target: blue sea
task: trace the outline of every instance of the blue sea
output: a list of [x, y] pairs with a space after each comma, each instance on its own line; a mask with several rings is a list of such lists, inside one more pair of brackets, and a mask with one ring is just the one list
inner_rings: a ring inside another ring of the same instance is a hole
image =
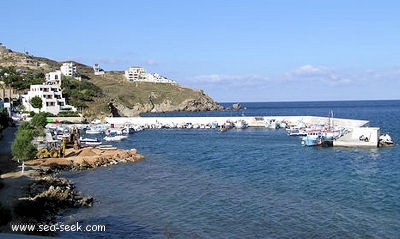
[[[126, 140], [114, 145], [127, 149], [135, 148], [146, 157], [142, 161], [86, 171], [64, 173], [83, 195], [90, 195], [95, 198], [94, 207], [68, 211], [57, 220], [65, 224], [78, 222], [83, 225], [97, 224], [106, 226], [106, 232], [80, 232], [60, 233], [61, 237], [78, 238], [291, 238], [400, 238], [400, 150], [398, 146], [385, 148], [340, 148], [302, 147], [299, 138], [287, 136], [284, 130], [273, 130], [261, 128], [249, 128], [242, 130], [231, 130], [223, 133], [210, 129], [175, 129], [145, 130], [132, 135]], [[382, 132], [388, 132], [396, 143], [400, 142], [400, 101], [357, 101], [241, 103], [246, 109], [234, 111], [160, 114], [167, 116], [210, 116], [301, 115], [328, 116], [332, 110], [335, 117], [368, 120], [371, 127], [380, 127]]]

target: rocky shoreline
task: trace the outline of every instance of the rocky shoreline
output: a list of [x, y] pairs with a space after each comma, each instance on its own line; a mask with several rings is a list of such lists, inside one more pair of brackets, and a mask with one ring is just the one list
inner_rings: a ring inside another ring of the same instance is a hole
[[67, 149], [66, 153], [64, 158], [49, 158], [32, 160], [25, 163], [26, 165], [35, 166], [50, 167], [50, 170], [54, 169], [71, 170], [83, 170], [100, 167], [105, 167], [122, 163], [135, 162], [144, 159], [143, 155], [137, 153], [136, 149], [125, 150], [121, 149], [107, 149], [86, 147], [78, 150], [71, 149]]
[[[43, 224], [50, 225], [55, 223], [56, 216], [62, 214], [64, 210], [74, 208], [91, 207], [93, 204], [93, 197], [80, 195], [72, 183], [68, 180], [58, 176], [60, 172], [71, 170], [75, 171], [93, 169], [99, 167], [106, 167], [122, 163], [136, 162], [145, 158], [137, 153], [135, 149], [128, 150], [116, 149], [107, 149], [83, 148], [78, 150], [67, 149], [66, 158], [52, 158], [32, 160], [25, 163], [28, 168], [32, 168], [30, 175], [30, 183], [23, 188], [24, 195], [16, 200], [11, 209], [12, 213], [11, 221], [6, 225], [0, 228], [0, 232], [15, 233], [11, 231], [11, 225], [20, 224]], [[43, 232], [30, 233], [31, 234], [53, 236], [55, 233]]]

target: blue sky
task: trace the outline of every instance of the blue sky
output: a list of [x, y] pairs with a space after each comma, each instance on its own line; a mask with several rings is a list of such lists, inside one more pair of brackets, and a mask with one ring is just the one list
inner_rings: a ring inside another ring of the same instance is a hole
[[254, 0], [242, 1], [234, 0], [224, 1], [212, 0], [192, 1], [170, 0], [152, 0], [140, 1], [130, 0], [98, 1], [56, 0], [1, 0], [0, 41], [10, 49], [60, 61], [73, 60], [89, 65], [98, 63], [106, 70], [124, 70], [133, 65], [143, 66], [148, 72], [156, 72], [176, 81], [184, 86], [200, 89], [219, 102], [339, 100], [400, 99], [400, 1], [304, 0]]

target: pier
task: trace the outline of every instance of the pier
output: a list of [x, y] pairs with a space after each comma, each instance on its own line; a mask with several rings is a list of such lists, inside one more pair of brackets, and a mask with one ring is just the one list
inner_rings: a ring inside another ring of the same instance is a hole
[[221, 125], [227, 122], [234, 122], [242, 120], [246, 121], [249, 127], [265, 127], [265, 124], [271, 120], [275, 120], [278, 122], [287, 122], [294, 125], [300, 122], [307, 124], [324, 124], [328, 123], [350, 129], [367, 125], [370, 121], [362, 120], [335, 118], [312, 116], [230, 116], [225, 116], [221, 117], [109, 117], [105, 118], [105, 122], [117, 126], [122, 126], [127, 124], [142, 125], [154, 125], [156, 124], [169, 125], [190, 123], [195, 124], [202, 124], [206, 125], [215, 122]]

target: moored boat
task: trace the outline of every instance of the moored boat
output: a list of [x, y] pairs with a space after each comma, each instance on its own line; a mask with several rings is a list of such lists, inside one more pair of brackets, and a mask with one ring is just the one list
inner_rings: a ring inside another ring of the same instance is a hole
[[103, 133], [103, 130], [99, 128], [90, 128], [85, 131], [87, 135], [88, 134], [99, 134]]
[[98, 146], [102, 144], [102, 142], [101, 141], [93, 142], [90, 141], [82, 143], [83, 145], [90, 146]]
[[244, 120], [239, 120], [235, 122], [234, 123], [234, 127], [239, 129], [243, 129], [248, 127], [248, 125], [246, 121]]
[[117, 134], [113, 132], [112, 132], [103, 138], [105, 139], [103, 140], [108, 141], [120, 141], [127, 138], [129, 137], [127, 135], [123, 135]]
[[318, 146], [322, 144], [322, 138], [316, 138], [312, 136], [310, 136], [306, 135], [308, 136], [303, 136], [301, 142], [302, 145], [305, 146]]
[[79, 140], [79, 141], [81, 145], [92, 146], [97, 146], [102, 144], [103, 143], [96, 138], [84, 138], [80, 137]]
[[390, 135], [386, 133], [385, 134], [381, 134], [379, 137], [379, 145], [377, 146], [381, 147], [390, 146], [394, 146], [394, 143]]
[[306, 136], [307, 134], [306, 130], [298, 128], [291, 128], [293, 129], [289, 129], [287, 132], [288, 136]]

